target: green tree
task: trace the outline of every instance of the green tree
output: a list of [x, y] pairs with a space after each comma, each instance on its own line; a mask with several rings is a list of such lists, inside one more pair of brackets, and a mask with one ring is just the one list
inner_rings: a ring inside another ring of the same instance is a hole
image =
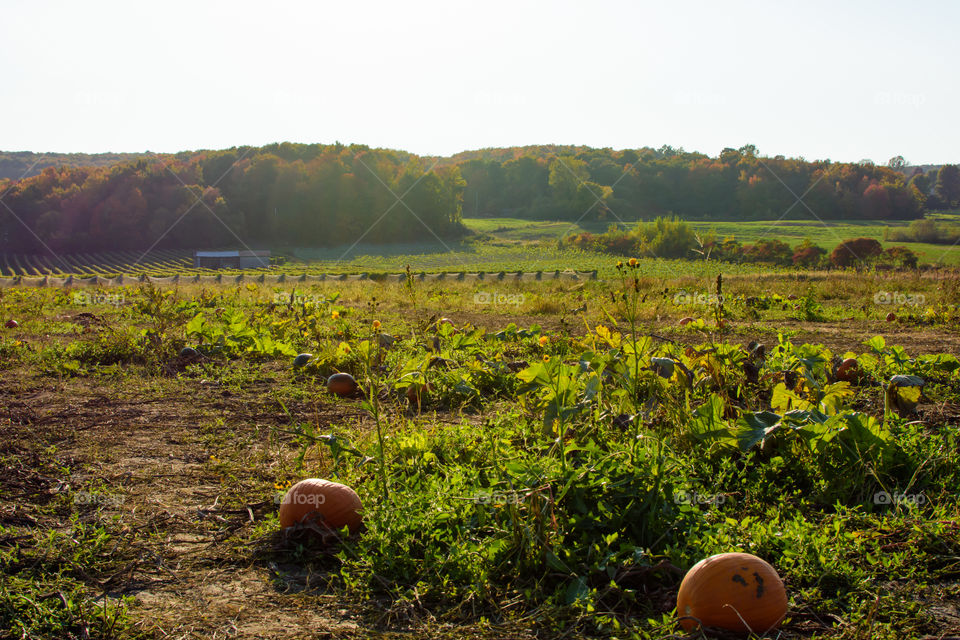
[[938, 172], [936, 187], [936, 192], [946, 207], [956, 207], [960, 201], [960, 166], [956, 165], [944, 165]]

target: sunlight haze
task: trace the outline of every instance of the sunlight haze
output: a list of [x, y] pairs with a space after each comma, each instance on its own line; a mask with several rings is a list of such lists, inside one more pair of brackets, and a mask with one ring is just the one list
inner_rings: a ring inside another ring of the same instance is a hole
[[884, 163], [897, 154], [916, 164], [960, 161], [960, 129], [956, 125], [959, 4], [948, 2], [754, 2], [444, 3], [239, 3], [7, 2], [0, 32], [0, 60], [4, 69], [0, 106], [4, 126], [0, 149], [67, 152], [171, 152], [280, 142], [356, 143], [442, 156], [476, 148], [557, 143], [619, 148], [674, 146], [715, 156], [724, 148], [753, 143], [763, 155]]

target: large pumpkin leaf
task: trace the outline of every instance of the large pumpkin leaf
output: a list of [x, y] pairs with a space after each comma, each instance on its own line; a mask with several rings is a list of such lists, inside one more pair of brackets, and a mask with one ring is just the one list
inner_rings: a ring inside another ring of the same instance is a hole
[[794, 409], [804, 410], [810, 407], [810, 403], [802, 398], [795, 392], [787, 388], [785, 384], [781, 382], [774, 387], [770, 403], [774, 410], [785, 412]]
[[823, 394], [820, 400], [820, 407], [826, 414], [833, 415], [840, 411], [845, 399], [854, 395], [849, 383], [845, 381], [841, 381], [825, 386], [822, 391]]
[[723, 399], [716, 394], [712, 394], [709, 399], [695, 410], [692, 419], [688, 422], [689, 435], [699, 441], [716, 440], [722, 441], [727, 439], [731, 440], [730, 444], [736, 447], [736, 440], [732, 438], [730, 430], [723, 419], [724, 405]]
[[780, 415], [770, 411], [763, 411], [759, 412], [745, 412], [741, 418], [736, 421], [737, 430], [736, 434], [738, 445], [742, 451], [746, 451], [757, 444], [762, 443], [783, 426]]

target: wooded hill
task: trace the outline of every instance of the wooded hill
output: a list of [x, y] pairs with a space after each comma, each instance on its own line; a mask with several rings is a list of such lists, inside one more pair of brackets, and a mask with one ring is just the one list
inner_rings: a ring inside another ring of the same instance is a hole
[[0, 193], [6, 193], [0, 213], [0, 250], [23, 252], [44, 250], [41, 242], [60, 252], [144, 248], [182, 248], [235, 245], [266, 246], [278, 245], [323, 246], [357, 242], [429, 241], [462, 233], [461, 216], [506, 215], [546, 219], [635, 220], [673, 213], [687, 219], [776, 219], [781, 217], [833, 219], [914, 219], [922, 216], [926, 195], [899, 172], [884, 166], [759, 156], [752, 146], [725, 150], [716, 158], [666, 147], [660, 149], [618, 150], [553, 145], [470, 151], [447, 158], [420, 157], [406, 152], [361, 146], [280, 143], [270, 145], [122, 159], [116, 164], [50, 167], [22, 181], [0, 180]]

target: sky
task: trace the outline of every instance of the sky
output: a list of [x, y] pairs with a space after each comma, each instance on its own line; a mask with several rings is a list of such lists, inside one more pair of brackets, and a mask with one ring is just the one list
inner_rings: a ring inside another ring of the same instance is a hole
[[8, 151], [67, 152], [170, 152], [283, 142], [364, 144], [430, 155], [449, 155], [469, 149], [536, 144], [573, 144], [620, 149], [669, 146], [716, 156], [724, 148], [754, 144], [762, 155], [884, 163], [900, 154], [911, 164], [960, 162], [960, 37], [960, 1], [907, 1], [619, 2], [498, 2], [203, 2], [68, 2], [4, 0], [0, 28], [0, 149]]

